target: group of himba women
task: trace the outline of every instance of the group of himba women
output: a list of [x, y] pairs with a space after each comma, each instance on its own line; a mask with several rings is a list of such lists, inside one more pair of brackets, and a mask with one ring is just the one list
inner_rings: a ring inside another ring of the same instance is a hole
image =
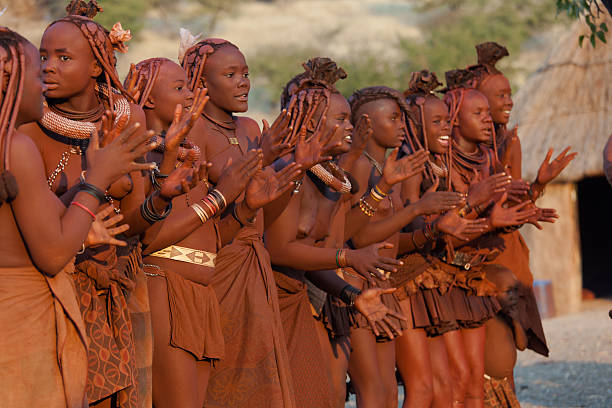
[[222, 39], [199, 39], [182, 30], [178, 64], [166, 58], [150, 58], [132, 66], [123, 84], [117, 77], [115, 51], [125, 52], [129, 33], [117, 23], [110, 32], [92, 19], [100, 9], [94, 1], [72, 0], [66, 16], [48, 25], [38, 49], [12, 30], [0, 27], [0, 204], [0, 398], [4, 407], [331, 407], [344, 406], [347, 372], [360, 407], [397, 407], [396, 367], [405, 389], [404, 407], [515, 406], [512, 377], [517, 346], [548, 354], [532, 291], [527, 249], [517, 229], [523, 223], [553, 222], [557, 212], [533, 204], [545, 187], [575, 157], [566, 150], [553, 161], [549, 152], [532, 184], [521, 180], [521, 150], [516, 130], [506, 129], [512, 105], [509, 81], [494, 65], [508, 51], [493, 42], [478, 45], [478, 64], [446, 73], [447, 87], [442, 91], [434, 72], [415, 72], [404, 94], [384, 86], [366, 87], [346, 99], [334, 85], [348, 74], [328, 58], [312, 58], [287, 85], [281, 95], [281, 113], [271, 126], [234, 114], [247, 112], [249, 88], [248, 66], [237, 46]]

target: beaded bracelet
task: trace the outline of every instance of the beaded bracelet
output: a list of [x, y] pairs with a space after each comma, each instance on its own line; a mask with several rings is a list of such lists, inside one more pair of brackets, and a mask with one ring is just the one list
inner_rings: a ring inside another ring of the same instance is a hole
[[349, 306], [354, 306], [356, 298], [363, 293], [358, 289], [349, 284], [347, 284], [341, 291], [339, 296], [339, 299]]
[[376, 209], [366, 202], [366, 198], [365, 196], [360, 199], [359, 204], [360, 209], [366, 216], [371, 217], [373, 216], [376, 211]]
[[89, 183], [83, 181], [79, 185], [78, 190], [86, 193], [89, 194], [94, 197], [98, 200], [100, 204], [106, 202], [105, 194], [102, 190], [95, 186]]
[[472, 210], [472, 208], [467, 200], [466, 201], [465, 206], [459, 211], [459, 215], [462, 217], [464, 217], [468, 215]]
[[172, 203], [170, 200], [166, 208], [162, 214], [158, 214], [155, 209], [152, 203], [153, 196], [152, 194], [146, 197], [146, 198], [140, 207], [140, 212], [142, 216], [147, 222], [152, 223], [165, 219], [170, 213], [172, 209]]

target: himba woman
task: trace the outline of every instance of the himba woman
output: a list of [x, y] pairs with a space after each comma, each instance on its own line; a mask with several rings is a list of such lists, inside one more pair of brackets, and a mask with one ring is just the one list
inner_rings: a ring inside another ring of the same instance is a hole
[[[116, 72], [114, 50], [126, 51], [124, 41], [130, 37], [117, 23], [111, 33], [91, 19], [100, 9], [94, 1], [87, 3], [75, 0], [67, 6], [68, 16], [51, 23], [44, 32], [40, 49], [47, 107], [40, 121], [22, 128], [33, 139], [43, 157], [49, 188], [68, 202], [87, 173], [88, 167], [82, 156], [89, 144], [90, 133], [97, 131], [105, 121], [107, 129], [116, 126], [107, 134], [111, 141], [122, 128], [130, 129], [136, 136], [145, 133], [146, 120], [142, 108], [130, 102]], [[76, 272], [72, 275], [77, 289], [79, 304], [91, 342], [88, 349], [89, 361], [87, 392], [89, 404], [132, 406], [148, 405], [150, 401], [150, 383], [145, 370], [138, 370], [150, 363], [151, 340], [150, 331], [145, 327], [134, 333], [128, 302], [133, 299], [148, 301], [144, 277], [139, 258], [139, 246], [132, 245], [126, 258], [130, 261], [118, 262], [117, 246], [105, 245], [88, 249], [76, 257]], [[130, 227], [129, 234], [136, 235], [169, 214], [171, 207], [171, 197], [181, 193], [182, 181], [193, 174], [193, 168], [180, 167], [165, 181], [161, 191], [157, 191], [145, 198], [145, 186], [143, 172], [132, 172], [116, 182], [100, 196], [100, 202], [109, 203], [122, 213]], [[144, 352], [135, 354], [135, 343]]]
[[[153, 399], [156, 407], [199, 407], [203, 405], [212, 364], [224, 355], [224, 344], [216, 295], [209, 286], [217, 250], [217, 235], [214, 228], [225, 229], [227, 224], [237, 223], [231, 216], [215, 226], [213, 217], [234, 201], [257, 170], [259, 160], [256, 154], [246, 161], [240, 160], [221, 173], [215, 189], [209, 192], [205, 180], [189, 192], [173, 199], [173, 212], [168, 218], [149, 229], [143, 238], [146, 254], [152, 254], [145, 259], [151, 302], [155, 346], [153, 365]], [[164, 162], [169, 152], [177, 152], [175, 139], [167, 138], [174, 132], [170, 129], [184, 106], [198, 106], [190, 120], [197, 120], [208, 98], [204, 97], [206, 90], [197, 89], [195, 98], [188, 86], [186, 73], [179, 65], [165, 58], [154, 58], [143, 61], [132, 68], [126, 79], [131, 93], [135, 94], [147, 117], [147, 127], [164, 136], [164, 150], [163, 161], [157, 153], [156, 161], [161, 161], [159, 173], [154, 173], [154, 185], [159, 184], [156, 179], [163, 178]], [[212, 228], [205, 228], [207, 224], [213, 224]], [[197, 151], [201, 147], [192, 145]]]
[[499, 252], [494, 241], [496, 231], [500, 228], [521, 224], [537, 213], [536, 208], [525, 203], [506, 208], [506, 204], [510, 182], [501, 188], [495, 188], [502, 169], [494, 151], [486, 146], [493, 135], [493, 126], [486, 97], [470, 86], [472, 74], [464, 69], [447, 72], [447, 91], [443, 100], [448, 105], [451, 122], [451, 140], [448, 164], [448, 185], [452, 190], [468, 194], [465, 206], [460, 213], [468, 217], [487, 217], [488, 234], [476, 236], [467, 243], [445, 238], [443, 247], [433, 252], [442, 260], [447, 271], [452, 271], [454, 287], [444, 295], [452, 301], [456, 320], [460, 328], [458, 336], [444, 338], [452, 373], [454, 403], [463, 403], [467, 406], [482, 406], [483, 395], [484, 345], [484, 322], [498, 310], [499, 306], [494, 298], [495, 287], [485, 279], [483, 263], [495, 257]]
[[[332, 61], [326, 58], [313, 58], [304, 65], [305, 73], [289, 82], [283, 95], [290, 97], [287, 108], [293, 118], [306, 124], [307, 131], [294, 137], [307, 138], [307, 132], [323, 131], [332, 135], [330, 142], [335, 146], [329, 154], [334, 158], [310, 169], [292, 196], [288, 205], [266, 232], [266, 243], [270, 252], [279, 292], [281, 310], [290, 359], [297, 405], [301, 407], [344, 406], [345, 381], [348, 365], [350, 321], [345, 309], [335, 307], [328, 301], [323, 302], [322, 309], [309, 302], [306, 279], [350, 306], [354, 305], [367, 318], [376, 333], [385, 331], [391, 337], [402, 332], [396, 318], [404, 318], [381, 303], [380, 296], [394, 290], [380, 288], [361, 291], [344, 281], [341, 268], [351, 266], [357, 273], [369, 277], [371, 273], [382, 277], [381, 269], [392, 271], [398, 263], [394, 259], [377, 254], [380, 248], [387, 248], [392, 245], [375, 243], [364, 248], [355, 250], [344, 248], [344, 243], [367, 223], [380, 203], [367, 194], [351, 209], [351, 196], [358, 191], [357, 183], [335, 162], [342, 153], [354, 156], [340, 163], [349, 170], [364, 148], [370, 133], [369, 119], [365, 116], [357, 130], [352, 129], [350, 106], [333, 84], [347, 74]], [[392, 186], [420, 169], [423, 156], [418, 154], [401, 160], [387, 160], [383, 176], [377, 187], [383, 196]]]
[[[498, 60], [509, 54], [506, 48], [494, 42], [486, 42], [476, 46], [478, 58], [478, 64], [467, 68], [475, 74], [475, 88], [485, 95], [490, 105], [491, 117], [495, 126], [494, 147], [501, 162], [515, 181], [523, 184], [525, 191], [516, 201], [530, 199], [535, 201], [542, 193], [546, 184], [556, 177], [575, 157], [576, 153], [568, 154], [569, 148], [565, 149], [560, 155], [551, 162], [552, 148], [548, 153], [538, 172], [536, 180], [530, 185], [522, 181], [521, 169], [522, 163], [521, 147], [517, 127], [508, 131], [507, 126], [513, 106], [511, 85], [508, 80], [496, 66]], [[528, 334], [528, 347], [541, 354], [547, 356], [548, 350], [532, 287], [533, 277], [529, 268], [529, 251], [519, 231], [514, 228], [498, 235], [504, 242], [504, 249], [494, 262], [509, 267], [521, 283], [519, 308], [521, 324]], [[544, 209], [534, 224], [537, 228], [542, 228], [537, 221], [554, 222], [557, 216], [554, 210]]]
[[190, 141], [202, 147], [203, 156], [212, 163], [209, 172], [209, 180], [214, 184], [220, 182], [220, 176], [228, 160], [239, 161], [255, 153], [260, 164], [265, 166], [252, 177], [243, 196], [221, 216], [227, 220], [233, 228], [219, 231], [222, 247], [217, 254], [214, 273], [210, 282], [219, 302], [222, 329], [225, 342], [225, 357], [215, 366], [209, 381], [205, 406], [216, 407], [295, 407], [289, 363], [278, 304], [278, 297], [268, 254], [262, 240], [264, 225], [271, 218], [260, 209], [290, 191], [294, 185], [288, 182], [298, 176], [300, 167], [293, 162], [277, 173], [269, 166], [286, 147], [280, 141], [287, 132], [288, 117], [283, 113], [270, 128], [265, 123], [263, 136], [254, 120], [246, 117], [234, 117], [234, 112], [247, 112], [250, 84], [248, 68], [244, 56], [234, 44], [222, 39], [207, 39], [199, 41], [194, 37], [196, 45], [181, 47], [186, 50], [181, 62], [187, 73], [190, 88], [206, 87], [210, 98], [199, 121], [190, 134]]
[[[400, 237], [400, 253], [404, 266], [400, 267], [398, 273], [391, 275], [392, 284], [401, 288], [396, 295], [412, 329], [404, 331], [404, 335], [397, 340], [396, 349], [397, 364], [405, 386], [406, 394], [403, 406], [450, 406], [452, 401], [449, 386], [450, 370], [446, 357], [445, 338], [458, 335], [458, 326], [451, 302], [446, 295], [453, 289], [453, 270], [446, 271], [441, 261], [431, 254], [439, 241], [453, 236], [461, 240], [484, 230], [483, 221], [469, 221], [458, 216], [456, 209], [446, 212], [442, 217], [435, 213], [443, 211], [443, 203], [438, 203], [439, 208], [416, 218]], [[433, 92], [440, 84], [434, 74], [427, 71], [413, 72], [409, 87], [404, 93], [407, 105], [406, 117], [408, 132], [401, 150], [409, 152], [425, 149], [428, 154], [425, 171], [404, 182], [402, 186], [401, 200], [414, 204], [425, 203], [439, 195], [451, 201], [447, 204], [463, 205], [465, 198], [463, 194], [460, 201], [448, 186], [448, 151], [450, 143], [450, 132], [448, 108]], [[496, 182], [500, 185], [510, 181], [498, 178]]]
[[[400, 363], [406, 392], [404, 406], [419, 406], [421, 401], [430, 399], [427, 394], [431, 389], [431, 371], [428, 361], [429, 354], [424, 330], [414, 324], [413, 313], [405, 313], [409, 322], [397, 321], [402, 330], [402, 336], [395, 340], [382, 333], [377, 337], [362, 316], [357, 316], [357, 326], [351, 333], [352, 350], [349, 365], [349, 373], [356, 390], [358, 407], [381, 406], [392, 407], [397, 405], [397, 386], [395, 378], [396, 354], [396, 341], [406, 346], [398, 348], [402, 357]], [[387, 149], [398, 149], [407, 136], [407, 131], [405, 118], [408, 110], [404, 97], [396, 90], [382, 86], [359, 89], [349, 99], [354, 124], [364, 114], [371, 120], [373, 133], [362, 156], [356, 161], [352, 174], [360, 186], [358, 197], [371, 190], [382, 177]], [[457, 208], [463, 204], [463, 195], [452, 192], [430, 192], [417, 201], [405, 206], [401, 198], [401, 188], [396, 188], [383, 198], [371, 221], [350, 241], [357, 249], [378, 242], [387, 242], [393, 244], [393, 248], [381, 249], [381, 254], [394, 258], [405, 252], [416, 250], [414, 233], [400, 234], [402, 228], [412, 222], [417, 216], [435, 214]], [[478, 232], [482, 221], [469, 221], [459, 218], [455, 212], [448, 212], [447, 216], [434, 224], [434, 231], [459, 234], [469, 232]], [[398, 312], [402, 311], [395, 294], [383, 295], [383, 301], [389, 308]], [[372, 287], [370, 281], [360, 282], [349, 276], [349, 282], [361, 289]], [[391, 287], [391, 282], [373, 278], [377, 287]]]
[[93, 132], [86, 159], [90, 170], [66, 207], [49, 189], [43, 161], [37, 148], [30, 138], [14, 128], [42, 119], [43, 111], [43, 86], [40, 74], [40, 55], [33, 45], [16, 33], [1, 26], [0, 31], [0, 226], [0, 234], [3, 244], [0, 250], [0, 325], [3, 329], [0, 345], [0, 392], [3, 397], [2, 406], [20, 408], [39, 406], [76, 408], [87, 406], [86, 386], [87, 374], [87, 345], [89, 341], [72, 282], [68, 274], [75, 254], [86, 246], [118, 241], [112, 237], [125, 227], [105, 229], [115, 224], [112, 220], [102, 220], [113, 211], [110, 207], [95, 215], [100, 196], [111, 183], [130, 171], [149, 169], [151, 164], [133, 162], [153, 147], [145, 144], [148, 139], [146, 134], [136, 135], [133, 129], [122, 133], [103, 148], [99, 148], [97, 132]]

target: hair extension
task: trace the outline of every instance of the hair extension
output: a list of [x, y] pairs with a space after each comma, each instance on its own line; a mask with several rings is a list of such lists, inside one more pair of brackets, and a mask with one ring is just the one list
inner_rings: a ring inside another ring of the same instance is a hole
[[16, 181], [10, 173], [10, 150], [11, 140], [15, 130], [16, 121], [24, 87], [25, 75], [25, 45], [28, 41], [18, 34], [5, 27], [0, 27], [0, 172], [0, 185], [2, 196], [1, 205], [4, 200], [9, 202], [16, 197], [18, 191]]
[[221, 48], [228, 46], [238, 49], [238, 47], [232, 43], [226, 40], [217, 38], [208, 38], [198, 42], [186, 50], [183, 56], [179, 55], [179, 62], [187, 74], [188, 82], [188, 86], [191, 91], [203, 86], [201, 82], [202, 76], [207, 58], [216, 51]]
[[[345, 71], [329, 58], [321, 57], [315, 57], [302, 64], [304, 71], [289, 81], [285, 87], [281, 96], [281, 105], [287, 110], [291, 117], [290, 126], [293, 130], [287, 137], [284, 142], [293, 145], [297, 142], [300, 130], [305, 126], [308, 133], [313, 134], [319, 131], [322, 125], [322, 119], [327, 113], [332, 93], [339, 93], [335, 86], [336, 81], [347, 77]], [[316, 125], [308, 130], [308, 124], [312, 119], [316, 119]]]
[[166, 58], [151, 58], [142, 61], [135, 65], [132, 64], [123, 85], [126, 90], [137, 104], [141, 107], [145, 105], [155, 84], [161, 68], [164, 62], [173, 62]]
[[114, 88], [122, 95], [133, 101], [132, 97], [126, 91], [119, 79], [116, 67], [116, 59], [114, 51], [126, 52], [127, 48], [124, 43], [131, 38], [129, 30], [124, 31], [120, 23], [116, 23], [110, 32], [101, 25], [93, 20], [96, 14], [103, 11], [96, 0], [91, 0], [87, 3], [82, 0], [72, 0], [66, 8], [68, 15], [51, 23], [48, 27], [59, 22], [66, 22], [74, 24], [81, 32], [89, 44], [95, 59], [101, 67], [103, 72], [97, 79], [98, 83], [106, 85], [108, 92], [104, 93], [108, 101], [109, 109], [113, 112], [114, 105], [113, 100]]

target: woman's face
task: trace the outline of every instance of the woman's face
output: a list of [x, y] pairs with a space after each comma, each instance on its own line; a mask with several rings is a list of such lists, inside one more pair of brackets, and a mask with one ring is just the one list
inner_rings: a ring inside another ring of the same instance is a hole
[[41, 40], [40, 53], [42, 64], [43, 81], [46, 87], [45, 96], [51, 99], [66, 99], [80, 94], [89, 88], [94, 86], [96, 79], [103, 71], [95, 59], [90, 46], [78, 27], [71, 23], [65, 22], [58, 22], [47, 28]]
[[365, 104], [359, 109], [360, 117], [362, 113], [368, 115], [371, 121], [373, 133], [372, 140], [381, 147], [388, 148], [400, 147], [405, 137], [405, 127], [404, 116], [397, 102], [388, 98], [376, 100]]
[[334, 126], [339, 125], [329, 143], [336, 143], [341, 142], [340, 146], [332, 150], [330, 154], [335, 156], [346, 152], [350, 150], [350, 143], [353, 126], [350, 121], [351, 113], [350, 106], [345, 98], [340, 93], [332, 93], [329, 102], [325, 125], [322, 130], [324, 135], [326, 135], [333, 130]]
[[19, 125], [30, 122], [38, 121], [43, 116], [43, 89], [44, 89], [41, 76], [40, 57], [38, 50], [28, 41], [24, 46], [26, 61], [24, 76], [24, 83], [17, 121]]
[[450, 132], [451, 132], [449, 111], [445, 103], [436, 97], [427, 97], [423, 106], [425, 123], [423, 125], [427, 137], [428, 149], [431, 153], [438, 154], [442, 154], [447, 152], [450, 144]]
[[481, 93], [475, 90], [469, 90], [465, 92], [458, 116], [458, 128], [462, 137], [469, 142], [477, 144], [489, 142], [492, 137], [492, 120], [490, 114], [488, 102], [485, 96]]
[[477, 88], [487, 99], [490, 106], [490, 110], [492, 119], [495, 124], [507, 124], [509, 120], [511, 111], [513, 107], [512, 92], [509, 81], [504, 75], [498, 74], [489, 77]]
[[160, 70], [147, 102], [144, 108], [154, 109], [156, 115], [169, 127], [174, 117], [174, 112], [177, 105], [181, 104], [185, 110], [189, 109], [193, 103], [193, 94], [187, 86], [187, 77], [185, 71], [177, 64], [171, 61], [165, 61], [160, 65]]
[[226, 45], [218, 49], [206, 58], [203, 76], [203, 84], [208, 90], [208, 95], [212, 103], [221, 109], [227, 112], [246, 112], [248, 109], [248, 95], [250, 90], [249, 69], [243, 54], [236, 48], [230, 45]]

